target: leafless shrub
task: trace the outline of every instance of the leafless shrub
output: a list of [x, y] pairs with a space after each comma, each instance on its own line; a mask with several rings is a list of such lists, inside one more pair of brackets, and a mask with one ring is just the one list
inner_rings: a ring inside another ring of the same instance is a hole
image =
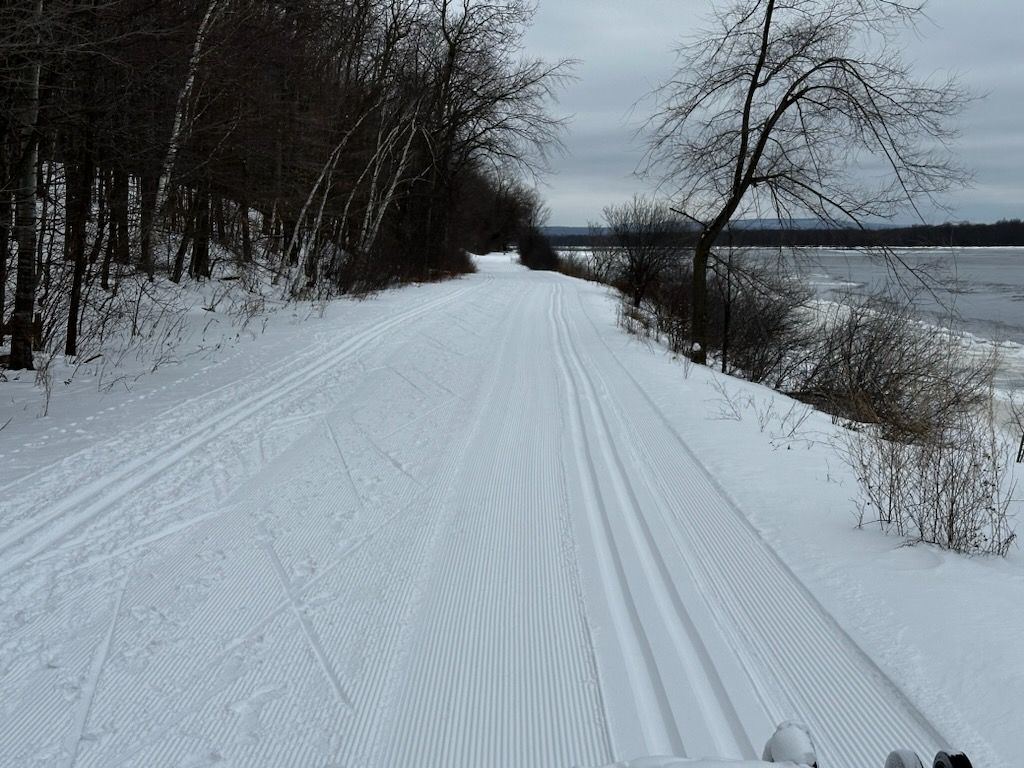
[[617, 324], [624, 330], [632, 335], [649, 340], [658, 338], [658, 328], [655, 316], [647, 307], [634, 305], [627, 297], [621, 296], [617, 306]]
[[688, 360], [691, 347], [690, 336], [690, 295], [691, 271], [688, 264], [678, 264], [663, 274], [662, 278], [652, 292], [650, 302], [654, 310], [659, 333], [663, 335], [669, 348]]
[[603, 283], [607, 282], [599, 269], [593, 256], [566, 251], [561, 251], [559, 255], [558, 271], [569, 276], [593, 282]]
[[812, 331], [807, 321], [806, 309], [811, 298], [811, 290], [801, 282], [788, 279], [776, 270], [746, 258], [735, 259], [721, 264], [713, 279], [709, 305], [709, 351], [718, 353], [723, 372], [736, 372], [749, 380], [781, 388], [793, 378], [794, 372], [803, 366]]
[[994, 354], [985, 359], [967, 359], [948, 330], [925, 324], [913, 316], [908, 303], [898, 304], [875, 297], [832, 307], [822, 315], [815, 329], [813, 346], [805, 357], [806, 365], [794, 392], [798, 397], [838, 416], [860, 422], [880, 425], [885, 437], [906, 441], [943, 431], [956, 416], [987, 404], [996, 363]]
[[[718, 360], [723, 371], [781, 388], [802, 368], [813, 330], [808, 322], [806, 310], [811, 291], [803, 284], [781, 277], [777, 270], [759, 264], [755, 259], [730, 258], [720, 262], [711, 282], [712, 288], [708, 296], [710, 325], [707, 353]], [[664, 271], [645, 301], [656, 318], [657, 329], [673, 352], [689, 355], [692, 347], [691, 324], [691, 269], [689, 264], [679, 263]]]
[[744, 411], [751, 410], [755, 407], [754, 399], [751, 395], [728, 389], [722, 379], [716, 376], [712, 380], [712, 387], [719, 396], [715, 401], [718, 407], [718, 412], [713, 418], [730, 421], [742, 421]]
[[800, 397], [832, 413], [835, 421], [847, 421], [841, 452], [855, 474], [858, 485], [859, 526], [877, 525], [885, 532], [960, 552], [1005, 555], [1015, 538], [1010, 513], [1012, 482], [1008, 472], [1011, 448], [994, 414], [993, 380], [996, 368], [995, 354], [979, 359], [967, 356], [952, 332], [926, 324], [913, 317], [908, 306], [874, 298], [832, 307], [818, 323], [815, 342], [804, 377]]
[[41, 411], [39, 415], [44, 418], [48, 415], [53, 393], [53, 373], [52, 368], [53, 356], [46, 356], [44, 362], [37, 362], [35, 373], [35, 384], [43, 391], [43, 399]]
[[679, 218], [665, 203], [641, 196], [635, 196], [626, 203], [605, 207], [603, 214], [611, 240], [611, 247], [604, 250], [602, 259], [611, 282], [632, 300], [634, 306], [639, 307], [651, 291], [660, 281], [664, 273], [683, 261], [687, 254], [680, 244], [681, 238], [685, 231]]
[[859, 527], [878, 524], [882, 531], [959, 552], [1005, 556], [1015, 540], [1011, 507], [1014, 486], [1009, 472], [1011, 444], [1001, 436], [990, 405], [948, 413], [928, 434], [913, 441], [890, 440], [877, 424], [848, 432], [844, 454], [854, 471], [858, 482]]

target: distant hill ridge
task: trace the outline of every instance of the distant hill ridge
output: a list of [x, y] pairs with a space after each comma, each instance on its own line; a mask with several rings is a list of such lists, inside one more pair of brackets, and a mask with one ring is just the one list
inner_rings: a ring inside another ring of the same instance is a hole
[[[816, 218], [804, 218], [802, 219], [783, 220], [777, 219], [746, 219], [735, 221], [732, 225], [734, 229], [743, 230], [823, 230], [832, 229]], [[568, 226], [554, 225], [542, 227], [542, 231], [550, 237], [590, 235], [592, 231], [589, 226]], [[873, 229], [880, 229], [887, 228], [887, 225], [880, 224], [868, 226]], [[600, 226], [595, 230], [601, 234], [606, 234], [606, 228]]]
[[[758, 219], [738, 221], [733, 227], [731, 234], [723, 233], [720, 245], [730, 240], [735, 246], [790, 247], [869, 247], [873, 246], [910, 247], [993, 247], [1024, 246], [1024, 222], [1019, 219], [1001, 220], [991, 224], [953, 223], [915, 226], [875, 224], [864, 229], [848, 228], [828, 228], [815, 219], [800, 219], [785, 222], [784, 227], [779, 220]], [[544, 228], [544, 232], [556, 247], [586, 247], [594, 244], [594, 235], [610, 244], [610, 237], [603, 227], [595, 233], [588, 227], [551, 226]], [[679, 232], [680, 245], [692, 245], [693, 233]]]

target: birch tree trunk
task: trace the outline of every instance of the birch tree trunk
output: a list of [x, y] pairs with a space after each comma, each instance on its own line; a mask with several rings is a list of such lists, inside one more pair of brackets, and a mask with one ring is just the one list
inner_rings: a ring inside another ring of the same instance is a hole
[[[11, 198], [7, 191], [1, 191], [0, 196], [0, 346], [4, 342], [7, 329], [5, 323], [6, 290], [8, 261], [10, 257], [10, 242], [12, 218]], [[0, 166], [0, 179], [5, 177], [2, 166]]]
[[[165, 205], [174, 166], [184, 137], [187, 112], [203, 51], [204, 45], [210, 29], [223, 8], [224, 0], [210, 0], [196, 35], [188, 65], [186, 79], [176, 101], [175, 113], [167, 151], [165, 155], [157, 185], [153, 217], [149, 222], [150, 228]], [[151, 232], [143, 230], [143, 237], [148, 243]]]
[[[14, 306], [11, 323], [11, 352], [9, 366], [10, 370], [33, 370], [34, 313], [36, 288], [36, 270], [35, 266], [37, 238], [36, 219], [36, 193], [38, 142], [36, 127], [38, 117], [41, 62], [37, 51], [25, 68], [26, 78], [20, 90], [15, 120], [22, 157], [14, 192], [15, 202], [15, 236], [18, 244], [17, 277]], [[37, 0], [34, 10], [37, 31], [42, 22], [43, 0]]]
[[[371, 108], [364, 113], [346, 133], [332, 152], [323, 166], [303, 205], [296, 223], [290, 237], [284, 254], [283, 263], [288, 265], [292, 253], [303, 238], [302, 230], [306, 216], [321, 186], [337, 165], [343, 150], [356, 131], [365, 120], [375, 109]], [[291, 293], [296, 293], [301, 289], [306, 268], [306, 261], [308, 257], [308, 249], [303, 240], [299, 251], [295, 274], [290, 286]]]
[[144, 172], [139, 181], [140, 214], [141, 223], [139, 268], [146, 273], [151, 281], [155, 278], [155, 262], [152, 250], [152, 231], [154, 222], [156, 201], [158, 186], [158, 178]]
[[373, 248], [380, 230], [385, 214], [395, 198], [398, 185], [404, 176], [410, 157], [410, 149], [417, 130], [416, 122], [414, 120], [409, 131], [409, 135], [404, 148], [402, 156], [392, 178], [387, 192], [382, 198], [378, 206], [375, 219], [369, 229], [364, 235], [364, 240], [361, 246], [364, 252], [368, 251]]

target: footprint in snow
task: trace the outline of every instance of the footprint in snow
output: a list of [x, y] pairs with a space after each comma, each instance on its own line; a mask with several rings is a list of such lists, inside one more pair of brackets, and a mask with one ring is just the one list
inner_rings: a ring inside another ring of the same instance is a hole
[[293, 567], [293, 578], [303, 580], [315, 575], [318, 571], [318, 565], [312, 557], [308, 557]]
[[219, 750], [215, 749], [208, 749], [192, 755], [188, 756], [183, 762], [179, 764], [179, 768], [204, 768], [224, 762], [225, 758]]
[[282, 684], [269, 684], [257, 688], [249, 698], [228, 705], [228, 710], [238, 718], [240, 735], [236, 743], [242, 745], [249, 745], [257, 743], [262, 735], [263, 729], [260, 717], [263, 708], [269, 703], [283, 696], [287, 691], [287, 687]]

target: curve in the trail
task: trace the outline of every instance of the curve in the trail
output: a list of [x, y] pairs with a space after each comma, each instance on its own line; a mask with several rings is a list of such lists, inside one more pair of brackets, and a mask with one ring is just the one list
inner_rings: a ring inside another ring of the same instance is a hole
[[[775, 719], [797, 718], [807, 723], [818, 740], [824, 765], [854, 768], [883, 763], [889, 750], [906, 746], [926, 755], [946, 745], [944, 738], [851, 639], [761, 537], [633, 373], [609, 347], [578, 295], [577, 317], [585, 318], [596, 342], [587, 369], [598, 379], [610, 378], [612, 373], [629, 388], [603, 400], [619, 409], [630, 402], [628, 417], [619, 419], [623, 431], [638, 453], [634, 466], [667, 502], [660, 510], [669, 510], [668, 529], [698, 578], [731, 642], [762, 691], [771, 691], [766, 703]], [[608, 361], [613, 367], [599, 368]]]

